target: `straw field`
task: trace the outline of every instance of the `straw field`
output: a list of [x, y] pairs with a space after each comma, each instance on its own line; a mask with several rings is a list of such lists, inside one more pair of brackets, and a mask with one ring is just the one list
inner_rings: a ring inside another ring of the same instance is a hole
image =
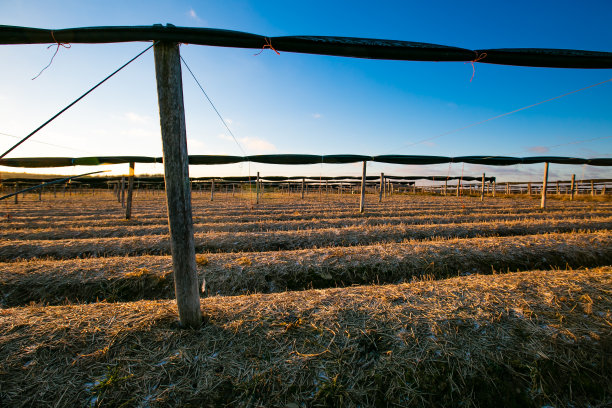
[[358, 214], [358, 195], [311, 193], [302, 201], [298, 194], [266, 193], [258, 206], [249, 194], [217, 194], [212, 202], [209, 193], [194, 192], [193, 205], [198, 275], [203, 289], [201, 303], [205, 324], [195, 331], [178, 328], [164, 195], [137, 191], [131, 220], [125, 221], [120, 203], [108, 192], [84, 193], [28, 195], [17, 204], [8, 199], [1, 203], [0, 267], [0, 407], [50, 406], [155, 407], [169, 406], [310, 407], [341, 406], [487, 407], [492, 406], [612, 406], [612, 200], [549, 200], [547, 210], [541, 211], [537, 200], [526, 196], [489, 198], [395, 195], [378, 202], [378, 196], [368, 195], [365, 214]]

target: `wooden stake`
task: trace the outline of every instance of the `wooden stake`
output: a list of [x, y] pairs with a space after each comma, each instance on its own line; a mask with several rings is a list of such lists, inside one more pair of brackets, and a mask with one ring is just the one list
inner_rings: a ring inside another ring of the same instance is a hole
[[304, 197], [304, 192], [305, 182], [305, 178], [302, 178], [301, 187], [301, 198], [303, 201]]
[[595, 194], [594, 182], [592, 179], [590, 183], [591, 185], [591, 196], [594, 196]]
[[575, 174], [572, 174], [571, 180], [570, 193], [570, 200], [574, 200], [575, 186]]
[[484, 171], [482, 175], [481, 190], [481, 201], [484, 201], [485, 191], [485, 174]]
[[129, 165], [128, 187], [127, 194], [126, 212], [125, 216], [128, 221], [131, 217], [132, 204], [133, 194], [134, 180], [134, 176], [135, 162], [130, 162]]
[[382, 199], [385, 188], [384, 184], [384, 173], [381, 173], [380, 176], [380, 185], [379, 198], [379, 202], [382, 202]]
[[214, 177], [211, 181], [211, 190], [210, 201], [213, 201], [214, 199], [214, 190], [215, 188]]
[[259, 204], [259, 191], [260, 179], [259, 172], [257, 172], [256, 185], [256, 204]]
[[125, 177], [122, 177], [121, 180], [120, 195], [120, 199], [122, 208], [125, 208]]
[[154, 47], [154, 53], [163, 150], [164, 174], [170, 233], [176, 298], [180, 322], [183, 326], [195, 328], [201, 325], [201, 316], [198, 279], [196, 268], [190, 185], [189, 176], [184, 105], [183, 100], [181, 65], [178, 43], [158, 42]]
[[445, 181], [444, 190], [444, 194], [442, 195], [446, 196], [447, 195], [448, 179], [446, 179]]
[[359, 209], [360, 213], [364, 213], [365, 201], [366, 181], [366, 161], [363, 161], [362, 179], [361, 184], [361, 188], [360, 205]]
[[544, 174], [543, 181], [542, 194], [541, 203], [541, 207], [543, 210], [546, 206], [546, 192], [547, 188], [548, 176], [549, 163], [545, 162]]

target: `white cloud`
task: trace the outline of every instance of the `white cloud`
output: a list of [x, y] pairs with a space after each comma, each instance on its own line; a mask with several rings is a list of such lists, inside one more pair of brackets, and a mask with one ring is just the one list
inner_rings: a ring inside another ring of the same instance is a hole
[[197, 14], [193, 8], [192, 8], [187, 12], [188, 16], [197, 21], [201, 21]]
[[151, 118], [147, 116], [138, 114], [133, 112], [128, 112], [123, 116], [129, 121], [133, 123], [144, 124], [146, 124], [150, 122]]
[[322, 117], [322, 114], [318, 113], [313, 113], [312, 116], [314, 119], [318, 119]]
[[232, 141], [233, 141], [233, 138], [231, 136], [224, 133], [220, 133], [222, 134], [218, 134], [217, 137], [223, 140]]
[[187, 141], [188, 150], [190, 153], [193, 149], [194, 150], [202, 151], [202, 149], [205, 149], [206, 145], [205, 143], [196, 139], [190, 138], [188, 138]]
[[530, 146], [532, 147], [527, 147], [527, 151], [535, 153], [545, 153], [549, 152], [550, 149], [548, 147], [542, 146]]
[[148, 129], [138, 128], [128, 128], [120, 131], [119, 132], [120, 135], [129, 137], [129, 138], [154, 139], [160, 139], [160, 133]]
[[277, 151], [276, 147], [271, 143], [262, 139], [256, 138], [246, 137], [239, 139], [240, 143], [244, 146], [246, 150], [256, 152], [260, 152], [258, 153], [264, 152]]
[[[265, 140], [259, 138], [251, 137], [243, 137], [237, 139], [239, 143], [247, 152], [248, 155], [251, 152], [261, 153], [262, 152], [272, 152], [277, 150], [276, 146], [269, 142]], [[217, 135], [218, 138], [227, 141], [234, 142], [234, 140], [231, 136], [223, 133]]]

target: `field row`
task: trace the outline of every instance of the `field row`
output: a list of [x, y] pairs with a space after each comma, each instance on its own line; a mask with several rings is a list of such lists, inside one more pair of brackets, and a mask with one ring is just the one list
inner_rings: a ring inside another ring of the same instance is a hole
[[[358, 201], [348, 203], [344, 201], [330, 200], [316, 202], [272, 200], [257, 205], [243, 200], [217, 201], [211, 202], [205, 199], [193, 200], [194, 220], [201, 216], [205, 222], [232, 221], [252, 221], [258, 219], [274, 219], [278, 217], [289, 217], [281, 219], [289, 219], [337, 217], [358, 217]], [[475, 199], [450, 197], [402, 196], [389, 198], [380, 204], [374, 197], [367, 198], [366, 213], [373, 213], [379, 216], [410, 216], [445, 213], [449, 214], [460, 213], [464, 211], [512, 213], [519, 211], [533, 212], [540, 209], [538, 200], [512, 199], [489, 199], [482, 202]], [[110, 217], [122, 217], [123, 211], [120, 204], [111, 198], [93, 199], [86, 197], [76, 197], [69, 200], [59, 200], [51, 202], [35, 202], [16, 205], [5, 201], [1, 211], [10, 216], [9, 222], [23, 222], [45, 220], [51, 211], [55, 222], [76, 221], [93, 221]], [[133, 215], [139, 219], [166, 218], [165, 202], [162, 196], [140, 202], [135, 202], [133, 206]], [[612, 210], [612, 201], [594, 202], [570, 202], [550, 201], [547, 211]], [[78, 202], [78, 211], [74, 210]]]
[[3, 405], [14, 407], [49, 406], [210, 406], [341, 406], [496, 406], [502, 401], [511, 406], [606, 406], [612, 393], [610, 343], [612, 269], [536, 271], [487, 276], [477, 275], [444, 280], [385, 286], [371, 286], [234, 297], [212, 297], [201, 301], [206, 324], [198, 330], [177, 330], [174, 301], [147, 301], [49, 307], [32, 306], [0, 310], [0, 378]]
[[[466, 224], [386, 225], [370, 226], [353, 226], [341, 228], [325, 228], [310, 230], [254, 232], [212, 232], [195, 234], [195, 244], [197, 252], [242, 252], [271, 251], [325, 247], [330, 246], [350, 246], [383, 243], [402, 242], [408, 240], [428, 240], [444, 238], [465, 238], [485, 236], [503, 236], [580, 231], [612, 230], [612, 217], [594, 217], [590, 219], [531, 220], [527, 222], [523, 220], [502, 222], [477, 222]], [[148, 254], [155, 255], [170, 254], [170, 244], [166, 235], [148, 235], [122, 238], [100, 238], [61, 240], [13, 240], [0, 242], [0, 260], [44, 258], [65, 259], [83, 257], [131, 256]]]
[[[210, 232], [260, 232], [310, 230], [337, 228], [419, 225], [455, 224], [512, 222], [555, 221], [567, 219], [582, 220], [591, 220], [612, 218], [612, 208], [608, 211], [598, 211], [581, 213], [562, 211], [552, 213], [537, 211], [531, 213], [507, 214], [464, 212], [452, 215], [447, 214], [403, 216], [374, 216], [331, 218], [331, 214], [325, 219], [306, 218], [291, 220], [272, 219], [251, 221], [201, 222], [199, 216], [194, 225], [195, 234]], [[49, 227], [49, 222], [39, 221], [41, 229], [31, 225], [27, 228], [24, 224], [17, 228], [8, 223], [0, 232], [0, 239], [9, 240], [49, 240], [103, 238], [120, 238], [138, 236], [168, 235], [169, 231], [166, 219], [160, 218], [155, 222], [144, 222], [140, 219], [127, 222], [123, 220], [99, 220], [95, 223], [83, 223], [79, 226], [74, 226], [74, 222], [58, 222]]]
[[[290, 251], [244, 252], [229, 254], [201, 254], [197, 256], [199, 281], [206, 281], [206, 293], [217, 295], [233, 295], [258, 292], [262, 293], [376, 283], [396, 283], [425, 278], [441, 279], [459, 275], [502, 273], [512, 270], [594, 267], [612, 264], [612, 235], [607, 231], [592, 233], [573, 233], [458, 239], [363, 246], [323, 248]], [[3, 308], [34, 302], [57, 304], [65, 302], [128, 301], [132, 300], [172, 298], [174, 294], [171, 257], [167, 256], [136, 256], [61, 260], [36, 260], [6, 263], [0, 263], [0, 291]]]

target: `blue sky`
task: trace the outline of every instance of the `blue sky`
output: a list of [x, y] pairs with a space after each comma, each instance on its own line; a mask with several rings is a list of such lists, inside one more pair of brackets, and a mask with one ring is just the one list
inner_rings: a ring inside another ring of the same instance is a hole
[[[612, 78], [612, 70], [547, 69], [476, 64], [473, 82], [471, 64], [448, 62], [379, 61], [265, 51], [255, 57], [255, 50], [182, 45], [182, 54], [248, 154], [281, 153], [337, 154], [514, 155], [518, 156], [545, 155], [601, 157], [612, 156], [612, 82], [461, 131], [413, 145], [417, 142], [497, 115]], [[612, 33], [608, 20], [612, 12], [611, 1], [411, 2], [163, 1], [29, 1], [3, 0], [0, 4], [0, 24], [52, 28], [106, 25], [148, 25], [158, 23], [240, 30], [269, 36], [290, 35], [331, 35], [381, 38], [426, 42], [470, 48], [544, 47], [612, 51]], [[161, 155], [153, 56], [150, 51], [8, 156]], [[0, 133], [23, 137], [83, 92], [148, 45], [143, 43], [98, 45], [75, 44], [69, 49], [61, 48], [50, 67], [36, 80], [30, 80], [48, 63], [55, 49], [42, 45], [0, 46]], [[185, 69], [183, 74], [189, 154], [242, 154]], [[283, 166], [246, 165], [190, 167], [191, 175], [242, 175], [258, 171], [270, 175], [358, 175], [359, 165]], [[505, 168], [465, 165], [464, 174], [486, 173], [504, 179], [540, 179], [542, 165]], [[368, 172], [394, 174], [461, 174], [462, 165], [413, 167], [370, 163]], [[567, 177], [571, 172], [583, 177], [612, 177], [612, 170], [585, 166], [551, 166], [551, 177]], [[137, 166], [137, 172], [162, 172], [162, 166]], [[0, 134], [0, 146], [8, 148], [16, 139]], [[107, 167], [117, 173], [126, 173], [128, 165]], [[63, 173], [86, 172], [89, 168], [69, 169]], [[568, 143], [599, 138], [587, 143]]]

